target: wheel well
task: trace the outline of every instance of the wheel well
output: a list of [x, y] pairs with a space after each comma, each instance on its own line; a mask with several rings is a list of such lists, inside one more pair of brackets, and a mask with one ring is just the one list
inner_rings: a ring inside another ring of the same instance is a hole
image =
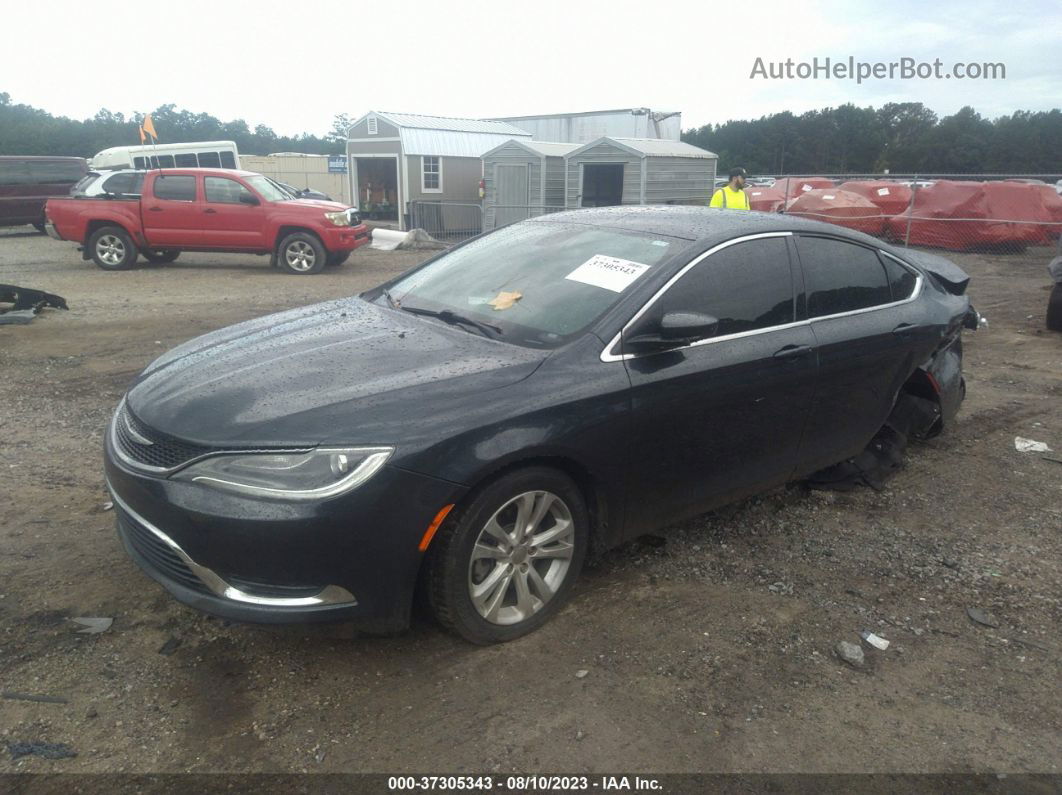
[[121, 229], [135, 241], [135, 239], [125, 227], [119, 222], [103, 220], [94, 220], [89, 222], [86, 228], [85, 238], [83, 242], [86, 247], [93, 234], [101, 228], [114, 226]]
[[920, 367], [915, 369], [901, 388], [901, 392], [906, 392], [914, 396], [940, 403], [940, 397], [927, 372]]
[[320, 243], [325, 250], [327, 255], [328, 250], [319, 236], [312, 230], [306, 227], [292, 226], [281, 226], [278, 230], [276, 238], [274, 242], [274, 251], [278, 250], [281, 242], [288, 235], [294, 233], [302, 233], [311, 235]]
[[568, 457], [543, 455], [512, 461], [486, 474], [479, 480], [462, 500], [460, 506], [469, 503], [483, 489], [490, 484], [513, 471], [530, 467], [541, 466], [559, 470], [572, 479], [581, 491], [590, 519], [590, 546], [587, 557], [591, 561], [596, 560], [607, 549], [606, 536], [609, 515], [607, 502], [602, 488], [595, 478], [582, 464]]

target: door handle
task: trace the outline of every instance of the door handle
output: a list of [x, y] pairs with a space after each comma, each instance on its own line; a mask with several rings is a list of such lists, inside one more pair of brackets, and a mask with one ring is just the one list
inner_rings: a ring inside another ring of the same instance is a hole
[[149, 211], [155, 212], [159, 212], [163, 211], [163, 208], [156, 206], [148, 207]]
[[898, 336], [907, 335], [915, 332], [919, 328], [915, 325], [907, 323], [901, 323], [895, 327], [892, 331], [893, 334]]
[[212, 208], [207, 208], [202, 211], [206, 214], [216, 214], [216, 210]]
[[809, 346], [805, 345], [787, 345], [773, 354], [773, 358], [778, 359], [791, 359], [804, 357], [811, 354], [813, 349]]

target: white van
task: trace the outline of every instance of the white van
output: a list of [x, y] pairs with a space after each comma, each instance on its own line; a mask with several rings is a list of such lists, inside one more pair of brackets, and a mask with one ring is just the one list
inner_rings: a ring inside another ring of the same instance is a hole
[[240, 162], [236, 144], [232, 141], [197, 142], [113, 147], [98, 152], [90, 161], [90, 167], [94, 170], [173, 168], [215, 168], [240, 169]]

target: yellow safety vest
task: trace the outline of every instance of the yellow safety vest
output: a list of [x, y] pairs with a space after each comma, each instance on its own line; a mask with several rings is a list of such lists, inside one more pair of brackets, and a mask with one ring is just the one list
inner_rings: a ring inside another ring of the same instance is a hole
[[711, 199], [709, 206], [715, 208], [746, 210], [750, 209], [748, 198], [743, 190], [733, 190], [728, 184], [720, 189], [716, 190]]

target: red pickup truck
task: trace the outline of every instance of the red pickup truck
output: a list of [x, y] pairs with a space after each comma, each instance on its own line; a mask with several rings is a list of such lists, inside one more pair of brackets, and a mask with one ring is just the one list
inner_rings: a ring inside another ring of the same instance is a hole
[[354, 249], [370, 241], [368, 230], [354, 209], [335, 202], [296, 199], [262, 174], [233, 170], [192, 168], [146, 171], [140, 195], [109, 193], [94, 197], [49, 198], [45, 210], [46, 230], [52, 238], [80, 243], [84, 259], [91, 259], [105, 271], [133, 268], [139, 254], [150, 262], [173, 262], [181, 251], [242, 252], [271, 255], [273, 265], [295, 274], [319, 273], [326, 265], [341, 265]]

